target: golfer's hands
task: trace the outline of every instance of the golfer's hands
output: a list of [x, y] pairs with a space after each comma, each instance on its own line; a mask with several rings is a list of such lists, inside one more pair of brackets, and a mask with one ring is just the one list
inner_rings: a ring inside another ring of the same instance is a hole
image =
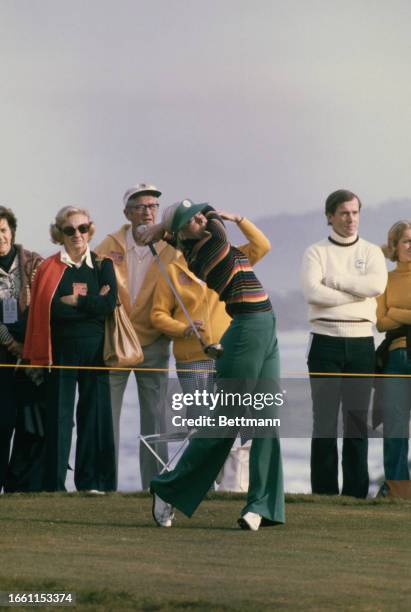
[[151, 242], [157, 242], [163, 238], [164, 233], [164, 229], [162, 223], [146, 226], [145, 230], [139, 230], [138, 235], [139, 241], [143, 244], [147, 245]]
[[[194, 320], [193, 322], [195, 326], [199, 332], [203, 332], [205, 331], [204, 322], [201, 320]], [[189, 337], [191, 336], [195, 333], [194, 332], [191, 326], [187, 326], [183, 333], [184, 338], [185, 337]]]
[[226, 212], [228, 211], [217, 210], [218, 215], [224, 220], [230, 221], [236, 223], [238, 223], [242, 221], [243, 217], [237, 214]]

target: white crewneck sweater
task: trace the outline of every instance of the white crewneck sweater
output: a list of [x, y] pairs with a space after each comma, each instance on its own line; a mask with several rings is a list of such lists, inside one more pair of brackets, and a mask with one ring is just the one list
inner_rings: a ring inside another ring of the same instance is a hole
[[387, 281], [387, 269], [382, 250], [377, 246], [358, 237], [343, 238], [331, 230], [330, 237], [312, 245], [305, 251], [302, 263], [302, 287], [305, 298], [309, 305], [309, 319], [313, 333], [343, 337], [361, 337], [372, 336], [372, 326], [376, 321], [376, 297], [384, 292]]

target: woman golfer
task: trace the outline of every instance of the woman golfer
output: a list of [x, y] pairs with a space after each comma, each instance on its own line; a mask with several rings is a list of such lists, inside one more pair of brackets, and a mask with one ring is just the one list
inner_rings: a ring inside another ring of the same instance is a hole
[[[225, 352], [216, 362], [217, 380], [235, 380], [237, 385], [236, 391], [241, 393], [244, 384], [250, 393], [250, 380], [256, 389], [259, 379], [275, 381], [279, 376], [279, 358], [275, 326], [275, 318], [269, 298], [254, 273], [246, 256], [228, 241], [223, 219], [241, 224], [242, 217], [224, 212], [221, 216], [208, 204], [196, 204], [188, 199], [166, 208], [161, 223], [147, 228], [141, 237], [144, 243], [164, 239], [181, 250], [191, 271], [219, 294], [221, 300], [225, 302], [227, 312], [233, 320], [221, 340]], [[210, 488], [225, 461], [235, 440], [235, 436], [219, 438], [193, 438], [174, 469], [152, 479], [150, 489], [153, 496], [153, 518], [160, 527], [171, 527], [174, 516], [173, 509], [178, 509], [188, 516], [192, 515]], [[260, 527], [285, 522], [282, 466], [279, 439], [275, 436], [253, 438], [250, 454], [250, 475], [247, 502], [241, 513], [238, 523], [241, 528], [256, 531]]]

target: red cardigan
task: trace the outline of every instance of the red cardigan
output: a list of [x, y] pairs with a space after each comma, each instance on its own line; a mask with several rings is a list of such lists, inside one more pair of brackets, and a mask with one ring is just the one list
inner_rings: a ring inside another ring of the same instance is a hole
[[33, 282], [32, 289], [27, 328], [23, 352], [23, 358], [29, 360], [32, 365], [52, 365], [51, 329], [50, 321], [51, 317], [51, 305], [52, 299], [59, 283], [67, 266], [60, 259], [60, 252], [44, 260], [38, 269]]

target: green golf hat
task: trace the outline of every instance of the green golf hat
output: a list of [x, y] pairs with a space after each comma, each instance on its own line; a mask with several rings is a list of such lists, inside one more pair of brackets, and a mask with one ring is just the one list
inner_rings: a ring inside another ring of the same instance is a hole
[[175, 207], [170, 226], [172, 232], [177, 232], [197, 213], [203, 211], [206, 206], [208, 206], [208, 203], [195, 203], [189, 199], [185, 199], [175, 205], [172, 206]]

